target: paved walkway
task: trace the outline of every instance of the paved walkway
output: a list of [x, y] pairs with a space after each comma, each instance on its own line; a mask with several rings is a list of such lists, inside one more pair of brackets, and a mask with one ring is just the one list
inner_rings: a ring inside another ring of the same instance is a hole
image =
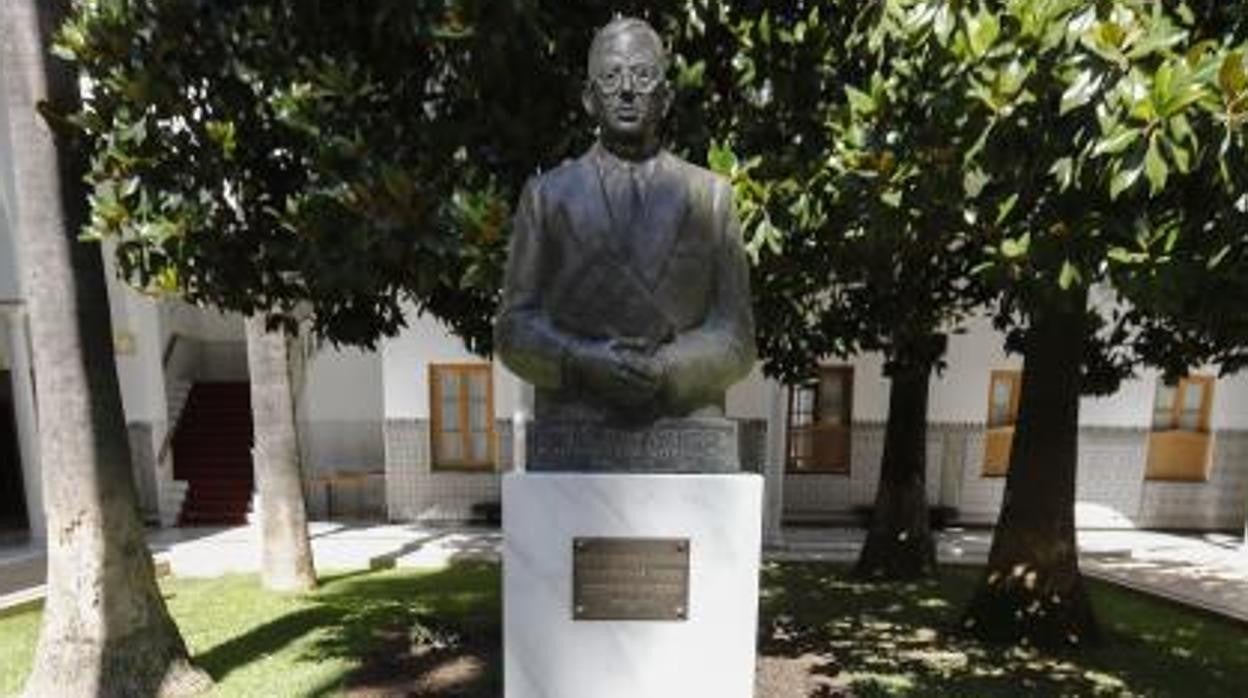
[[[1179, 534], [1132, 530], [1079, 531], [1082, 569], [1091, 576], [1248, 622], [1248, 552], [1241, 550], [1242, 538], [1221, 534]], [[469, 528], [441, 528], [413, 525], [348, 525], [336, 523], [313, 523], [310, 531], [318, 570], [338, 570], [435, 567], [462, 560], [498, 560], [501, 535], [497, 529]], [[249, 526], [223, 529], [167, 529], [153, 532], [148, 540], [160, 568], [176, 576], [199, 577], [255, 572], [259, 566], [257, 531]], [[782, 542], [768, 547], [767, 559], [852, 562], [865, 535], [862, 530], [837, 528], [787, 528]], [[41, 549], [28, 545], [0, 547], [0, 610], [41, 598], [44, 558]], [[938, 533], [938, 555], [943, 564], [983, 564], [992, 538], [990, 529], [951, 529]]]

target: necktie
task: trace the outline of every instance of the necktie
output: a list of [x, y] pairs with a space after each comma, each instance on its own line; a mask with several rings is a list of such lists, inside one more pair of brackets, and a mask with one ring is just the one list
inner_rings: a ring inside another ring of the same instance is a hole
[[634, 233], [632, 229], [643, 207], [640, 173], [636, 167], [629, 165], [613, 168], [608, 179], [608, 191], [612, 213], [618, 234], [623, 236], [622, 243], [627, 243]]

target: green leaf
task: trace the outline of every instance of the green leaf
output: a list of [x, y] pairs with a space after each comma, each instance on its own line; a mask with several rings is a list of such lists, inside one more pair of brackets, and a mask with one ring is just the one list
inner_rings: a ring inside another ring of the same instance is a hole
[[1075, 284], [1080, 282], [1082, 277], [1077, 267], [1068, 260], [1065, 260], [1059, 274], [1058, 284], [1061, 289], [1066, 290], [1070, 288]]
[[1235, 51], [1225, 56], [1218, 74], [1219, 85], [1230, 97], [1234, 98], [1241, 94], [1248, 85], [1248, 75], [1245, 71], [1244, 64], [1244, 55], [1242, 51]]
[[1088, 103], [1096, 93], [1100, 86], [1102, 80], [1101, 76], [1093, 76], [1092, 71], [1088, 69], [1080, 73], [1062, 95], [1059, 110], [1059, 115], [1064, 115], [1072, 110]]
[[978, 197], [990, 180], [989, 176], [981, 169], [977, 167], [965, 172], [963, 179], [963, 185], [965, 193], [972, 198]]
[[1057, 181], [1061, 190], [1065, 191], [1073, 184], [1075, 171], [1074, 162], [1071, 157], [1063, 157], [1056, 161], [1048, 172], [1053, 175]]
[[1141, 164], [1118, 169], [1111, 178], [1110, 187], [1110, 194], [1111, 200], [1115, 199], [1124, 191], [1130, 188], [1139, 178], [1143, 170], [1143, 164]]
[[1093, 151], [1094, 156], [1113, 155], [1123, 152], [1137, 140], [1142, 133], [1142, 129], [1126, 127], [1120, 125], [1116, 131], [1112, 132], [1099, 140]]
[[845, 85], [845, 91], [852, 110], [856, 113], [865, 115], [870, 114], [875, 111], [876, 105], [874, 98], [869, 94], [849, 85]]
[[1150, 192], [1153, 196], [1164, 190], [1169, 173], [1169, 168], [1162, 154], [1158, 138], [1156, 133], [1150, 140], [1148, 149], [1145, 158], [1145, 170], [1150, 186]]
[[978, 13], [967, 18], [967, 38], [971, 52], [976, 57], [983, 56], [992, 46], [1000, 34], [1000, 20], [987, 9], [982, 9]]
[[712, 171], [722, 175], [731, 175], [736, 168], [739, 159], [727, 144], [713, 141], [709, 148], [707, 160], [709, 166]]
[[933, 28], [936, 35], [942, 45], [946, 44], [949, 36], [955, 26], [954, 13], [949, 4], [945, 3], [941, 3], [940, 7], [937, 9], [933, 19]]
[[1183, 174], [1189, 174], [1191, 166], [1191, 153], [1185, 148], [1171, 141], [1167, 141], [1168, 150], [1177, 170]]
[[1177, 114], [1170, 119], [1169, 124], [1170, 130], [1175, 139], [1179, 141], [1187, 141], [1195, 145], [1199, 143], [1187, 117], [1182, 114]]
[[1000, 249], [1003, 256], [1009, 259], [1017, 259], [1026, 255], [1030, 246], [1030, 233], [1026, 233], [1018, 238], [1007, 238], [1003, 240]]
[[1108, 250], [1107, 256], [1110, 260], [1124, 264], [1135, 264], [1144, 260], [1147, 255], [1120, 247], [1115, 247]]
[[995, 223], [999, 225], [1004, 222], [1014, 208], [1018, 200], [1019, 196], [1016, 192], [999, 204]]
[[1207, 268], [1211, 270], [1219, 266], [1232, 249], [1232, 246], [1228, 244], [1224, 246], [1211, 258], [1207, 264]]

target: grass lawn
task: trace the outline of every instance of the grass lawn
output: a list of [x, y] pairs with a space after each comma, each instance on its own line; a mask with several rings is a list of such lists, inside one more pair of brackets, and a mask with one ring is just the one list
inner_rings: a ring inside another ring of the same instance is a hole
[[[804, 681], [850, 687], [855, 696], [1182, 696], [1243, 696], [1248, 678], [1248, 628], [1093, 582], [1092, 593], [1108, 639], [1105, 647], [1066, 656], [1044, 656], [1020, 650], [984, 646], [948, 632], [975, 582], [975, 570], [947, 568], [939, 582], [871, 587], [845, 580], [842, 567], [794, 562], [766, 567], [759, 642], [764, 666], [802, 672]], [[496, 565], [470, 564], [433, 572], [393, 571], [326, 575], [321, 590], [308, 596], [279, 596], [260, 592], [255, 577], [236, 576], [210, 580], [168, 580], [163, 586], [173, 612], [199, 664], [218, 681], [213, 696], [353, 696], [496, 698], [501, 697], [499, 573]], [[0, 617], [0, 697], [16, 693], [28, 668], [37, 630], [37, 609]], [[816, 693], [770, 690], [764, 686], [758, 698], [803, 698]]]

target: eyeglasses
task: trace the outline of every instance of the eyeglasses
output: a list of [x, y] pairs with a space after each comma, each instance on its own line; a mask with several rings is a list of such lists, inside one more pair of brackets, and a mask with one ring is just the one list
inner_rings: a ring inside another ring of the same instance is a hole
[[644, 94], [649, 94], [655, 91], [663, 81], [663, 73], [657, 66], [644, 64], [635, 66], [614, 66], [598, 73], [592, 79], [597, 88], [605, 95], [613, 95], [624, 89], [626, 77], [631, 84], [633, 91]]

